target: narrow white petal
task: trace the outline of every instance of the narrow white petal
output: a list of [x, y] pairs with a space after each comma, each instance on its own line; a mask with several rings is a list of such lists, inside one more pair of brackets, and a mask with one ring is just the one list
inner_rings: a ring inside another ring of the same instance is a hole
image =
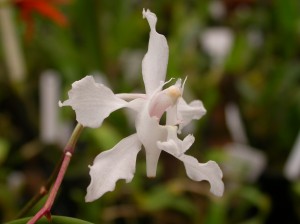
[[140, 98], [136, 99], [135, 99], [129, 102], [128, 101], [127, 107], [137, 112], [140, 112], [143, 108], [147, 102], [146, 99]]
[[167, 141], [163, 142], [159, 141], [157, 143], [158, 148], [167, 152], [171, 154], [176, 156], [180, 156], [186, 152], [191, 146], [194, 142], [195, 139], [193, 135], [188, 135], [183, 139], [185, 140], [180, 140], [177, 135], [177, 126], [166, 126], [168, 133]]
[[69, 99], [63, 102], [64, 103], [59, 102], [59, 106], [71, 106], [75, 110], [76, 116], [76, 120], [81, 124], [86, 127], [96, 128], [100, 126], [105, 118], [109, 116], [110, 113], [122, 107], [126, 106], [127, 102], [115, 96], [113, 92], [107, 87], [101, 84], [96, 83], [92, 76], [87, 76], [82, 79], [73, 83], [72, 88], [68, 93]]
[[190, 178], [193, 180], [198, 181], [207, 180], [210, 184], [210, 190], [214, 195], [219, 196], [219, 197], [223, 195], [224, 189], [224, 184], [222, 180], [223, 175], [221, 170], [217, 163], [213, 161], [209, 161], [206, 163], [199, 163], [194, 157], [190, 156], [184, 154], [184, 155], [176, 158], [180, 159], [183, 162], [188, 176]]
[[125, 179], [127, 183], [131, 181], [134, 175], [136, 162], [136, 157], [141, 148], [141, 144], [136, 134], [134, 134], [122, 140], [114, 147], [110, 150], [105, 151], [100, 154], [95, 158], [94, 163], [90, 168], [91, 182], [87, 189], [87, 194], [85, 198], [86, 202], [90, 202], [95, 200], [102, 196], [106, 192], [114, 190], [116, 182], [120, 179]]
[[136, 126], [137, 133], [139, 137], [140, 140], [144, 146], [146, 153], [146, 160], [147, 176], [150, 177], [155, 177], [156, 175], [157, 164], [161, 151], [157, 146], [157, 142], [160, 141], [164, 141], [166, 137], [166, 132], [164, 132], [162, 128], [159, 126], [158, 121], [154, 118], [147, 117], [142, 115], [139, 115], [137, 119]]
[[147, 19], [150, 27], [150, 35], [149, 39], [148, 50], [142, 61], [142, 71], [144, 83], [145, 85], [146, 93], [149, 94], [153, 93], [160, 84], [160, 82], [165, 80], [166, 72], [167, 68], [169, 51], [167, 41], [165, 37], [157, 32], [155, 28], [157, 20], [156, 15], [149, 10], [143, 10], [143, 17]]
[[178, 116], [180, 115], [177, 108], [178, 107], [178, 103], [176, 104], [175, 105], [171, 107], [166, 110], [166, 125], [172, 125], [170, 126], [178, 125], [180, 122], [181, 124], [182, 118]]
[[171, 109], [167, 111], [167, 124], [170, 125], [174, 125], [179, 124], [179, 127], [178, 132], [180, 133], [182, 129], [194, 119], [199, 119], [206, 113], [206, 109], [204, 108], [203, 103], [199, 100], [195, 100], [188, 104], [185, 101], [182, 97], [180, 99], [179, 97], [176, 107], [169, 108]]
[[188, 135], [184, 138], [182, 142], [183, 152], [185, 152], [191, 147], [195, 140], [195, 137], [192, 135], [190, 134]]
[[130, 101], [141, 98], [144, 99], [147, 97], [146, 94], [136, 93], [118, 93], [120, 94], [115, 94], [118, 98], [128, 101]]
[[173, 126], [167, 126], [168, 134], [168, 138], [166, 142], [158, 141], [157, 143], [158, 147], [172, 155], [182, 161], [184, 164], [188, 177], [196, 181], [200, 181], [205, 180], [209, 182], [211, 187], [211, 192], [217, 196], [222, 196], [224, 189], [224, 185], [222, 181], [222, 172], [218, 165], [214, 161], [210, 161], [204, 164], [199, 163], [194, 157], [184, 154], [185, 151], [190, 148], [194, 141], [194, 137], [191, 135], [186, 136], [182, 142], [177, 136], [177, 128]]
[[142, 109], [138, 114], [136, 120], [136, 128], [139, 139], [145, 147], [146, 154], [147, 176], [150, 177], [155, 177], [156, 175], [157, 164], [161, 151], [157, 146], [157, 141], [166, 141], [167, 137], [167, 131], [163, 127], [159, 125], [159, 121], [154, 117], [150, 117], [149, 112], [149, 105], [151, 100], [148, 100]]

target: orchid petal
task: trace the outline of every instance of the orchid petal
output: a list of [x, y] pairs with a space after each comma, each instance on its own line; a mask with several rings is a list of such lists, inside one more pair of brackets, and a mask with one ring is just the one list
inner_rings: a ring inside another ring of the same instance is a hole
[[110, 113], [122, 107], [126, 106], [127, 102], [115, 96], [113, 92], [107, 87], [102, 84], [97, 84], [92, 76], [87, 76], [82, 79], [73, 83], [72, 88], [68, 93], [69, 99], [63, 102], [64, 103], [59, 102], [59, 106], [71, 106], [75, 110], [76, 116], [76, 120], [81, 124], [86, 127], [96, 128], [100, 126], [105, 118], [109, 116]]
[[141, 148], [141, 144], [136, 134], [134, 134], [122, 140], [115, 146], [111, 150], [105, 151], [100, 154], [95, 158], [94, 163], [90, 168], [91, 182], [87, 189], [87, 194], [85, 198], [86, 202], [90, 202], [95, 200], [102, 196], [106, 192], [114, 190], [116, 182], [120, 179], [125, 179], [128, 184], [133, 178], [135, 170], [136, 158], [137, 154]]
[[163, 132], [159, 125], [157, 119], [153, 118], [142, 119], [143, 115], [137, 119], [136, 129], [140, 140], [144, 146], [146, 154], [146, 162], [147, 176], [150, 177], [155, 177], [156, 175], [157, 165], [158, 161], [161, 151], [157, 146], [157, 141], [164, 141], [164, 137], [167, 134]]
[[142, 71], [146, 92], [148, 94], [152, 94], [160, 84], [160, 82], [165, 80], [166, 73], [168, 61], [168, 57], [169, 51], [167, 42], [166, 37], [156, 32], [156, 25], [157, 19], [156, 15], [149, 10], [143, 10], [143, 17], [147, 19], [150, 27], [150, 35], [149, 39], [148, 50], [142, 61]]
[[166, 126], [168, 133], [167, 141], [163, 142], [159, 141], [157, 143], [158, 148], [167, 152], [171, 154], [173, 154], [177, 156], [180, 156], [188, 150], [191, 146], [194, 143], [195, 139], [193, 135], [188, 135], [182, 140], [180, 140], [177, 136], [177, 126]]
[[214, 161], [210, 161], [204, 164], [198, 162], [194, 157], [184, 154], [185, 151], [190, 148], [194, 141], [194, 137], [190, 135], [186, 136], [182, 142], [177, 136], [177, 126], [167, 126], [168, 133], [168, 137], [167, 141], [163, 142], [158, 141], [157, 144], [159, 148], [167, 152], [183, 162], [188, 176], [190, 179], [197, 181], [207, 180], [210, 184], [211, 188], [210, 191], [217, 196], [222, 196], [224, 189], [224, 185], [222, 181], [222, 172], [218, 165]]
[[155, 177], [156, 175], [157, 164], [161, 151], [157, 146], [157, 141], [165, 141], [167, 137], [167, 133], [165, 129], [161, 126], [159, 125], [158, 120], [154, 117], [150, 117], [148, 109], [149, 108], [150, 100], [148, 100], [147, 104], [145, 104], [144, 108], [138, 114], [136, 120], [136, 126], [137, 134], [140, 140], [144, 146], [146, 153], [146, 160], [147, 176], [150, 177]]
[[140, 112], [143, 108], [147, 102], [146, 99], [140, 98], [136, 98], [138, 99], [135, 99], [129, 102], [128, 103], [126, 107], [131, 109], [137, 112]]
[[187, 173], [188, 177], [195, 181], [199, 181], [206, 180], [210, 183], [210, 191], [215, 195], [220, 197], [223, 195], [224, 189], [224, 184], [222, 180], [223, 175], [221, 170], [217, 163], [213, 161], [209, 161], [206, 163], [199, 163], [194, 157], [187, 155], [183, 154], [182, 156], [176, 157], [183, 162]]
[[187, 104], [185, 100], [182, 97], [178, 99], [178, 101], [177, 105], [171, 108], [167, 111], [167, 124], [170, 125], [174, 125], [179, 124], [178, 134], [179, 133], [180, 133], [182, 129], [194, 119], [199, 119], [206, 113], [206, 109], [204, 108], [203, 103], [199, 100], [195, 100], [188, 104]]

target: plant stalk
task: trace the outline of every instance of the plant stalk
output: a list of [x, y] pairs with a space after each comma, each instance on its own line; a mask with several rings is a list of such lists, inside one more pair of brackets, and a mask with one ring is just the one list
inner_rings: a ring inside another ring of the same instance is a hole
[[49, 196], [46, 202], [42, 208], [36, 213], [34, 217], [27, 222], [27, 224], [34, 224], [40, 219], [44, 216], [50, 221], [51, 221], [51, 209], [54, 202], [57, 194], [60, 187], [65, 174], [70, 162], [72, 156], [74, 152], [77, 141], [80, 135], [83, 128], [82, 124], [77, 124], [64, 150], [64, 154], [62, 163], [61, 164], [60, 169], [57, 176], [53, 186], [51, 189]]

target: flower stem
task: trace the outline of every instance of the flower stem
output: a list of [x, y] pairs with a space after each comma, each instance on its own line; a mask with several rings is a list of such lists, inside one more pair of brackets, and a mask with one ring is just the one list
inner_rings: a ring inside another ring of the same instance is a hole
[[44, 216], [50, 221], [51, 221], [51, 214], [50, 212], [60, 186], [64, 177], [64, 176], [69, 164], [76, 145], [76, 143], [78, 139], [83, 128], [82, 124], [77, 124], [66, 146], [65, 145], [63, 160], [60, 167], [57, 177], [51, 190], [48, 198], [46, 202], [42, 208], [37, 212], [33, 218], [29, 220], [27, 224], [33, 224], [37, 222], [38, 220]]
[[78, 139], [80, 135], [83, 128], [83, 126], [82, 125], [78, 123], [73, 132], [66, 146], [65, 147], [64, 152], [67, 153], [65, 152], [70, 152], [72, 154], [74, 153], [75, 147]]
[[23, 207], [16, 217], [16, 219], [20, 218], [27, 214], [30, 209], [34, 206], [49, 192], [50, 188], [59, 172], [64, 156], [62, 156], [59, 162], [56, 166], [51, 175], [47, 181], [42, 187], [41, 185], [39, 192]]

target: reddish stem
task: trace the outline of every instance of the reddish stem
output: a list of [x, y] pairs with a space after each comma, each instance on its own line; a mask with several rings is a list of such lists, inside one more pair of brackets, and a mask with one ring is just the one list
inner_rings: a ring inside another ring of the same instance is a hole
[[48, 198], [46, 202], [42, 208], [35, 214], [35, 216], [28, 221], [27, 224], [34, 224], [40, 219], [44, 216], [50, 221], [51, 221], [51, 209], [63, 179], [69, 164], [73, 153], [75, 148], [76, 143], [79, 136], [83, 127], [81, 126], [83, 125], [78, 124], [74, 130], [67, 145], [66, 146], [64, 152], [64, 157], [58, 174], [53, 186], [51, 190]]

